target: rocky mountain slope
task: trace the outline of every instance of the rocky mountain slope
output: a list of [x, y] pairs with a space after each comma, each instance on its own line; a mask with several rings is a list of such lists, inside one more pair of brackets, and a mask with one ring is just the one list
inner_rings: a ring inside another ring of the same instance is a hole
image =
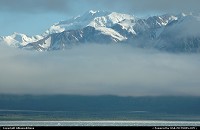
[[78, 44], [97, 43], [101, 44], [116, 43], [124, 44], [125, 43], [132, 44], [138, 47], [149, 47], [172, 52], [199, 52], [200, 48], [200, 15], [192, 13], [186, 14], [182, 13], [177, 15], [167, 14], [159, 16], [154, 16], [144, 19], [138, 18], [132, 15], [113, 12], [99, 11], [91, 11], [93, 10], [87, 12], [80, 16], [64, 21], [55, 24], [49, 28], [46, 32], [41, 35], [34, 36], [30, 37], [25, 35], [26, 34], [14, 33], [13, 35], [9, 36], [0, 37], [0, 41], [10, 46], [33, 50], [41, 51], [62, 50]]

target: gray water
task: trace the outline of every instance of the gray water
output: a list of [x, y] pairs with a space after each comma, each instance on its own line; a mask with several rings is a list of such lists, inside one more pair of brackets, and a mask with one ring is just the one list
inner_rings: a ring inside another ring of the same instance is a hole
[[0, 126], [200, 126], [200, 121], [0, 121]]

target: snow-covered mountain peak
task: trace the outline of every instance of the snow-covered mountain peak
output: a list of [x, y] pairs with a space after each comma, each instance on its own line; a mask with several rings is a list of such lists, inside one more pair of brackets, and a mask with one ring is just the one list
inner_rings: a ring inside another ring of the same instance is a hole
[[11, 35], [10, 36], [6, 36], [2, 37], [3, 42], [4, 42], [11, 46], [16, 46], [16, 43], [18, 47], [19, 45], [18, 44], [22, 45], [26, 45], [27, 42], [32, 40], [31, 39], [31, 38], [27, 36], [24, 34], [19, 33], [15, 32]]
[[96, 17], [100, 17], [105, 16], [111, 13], [112, 12], [102, 11], [95, 11], [91, 10], [86, 12], [82, 15], [80, 15], [65, 21], [61, 21], [57, 23], [56, 23], [47, 30], [43, 35], [43, 36], [47, 36], [47, 35], [55, 33], [59, 33], [67, 30], [74, 30], [81, 29], [89, 25], [91, 21], [93, 21]]
[[149, 25], [150, 28], [159, 28], [164, 27], [173, 21], [178, 20], [178, 17], [176, 15], [170, 14], [163, 14], [165, 15], [158, 16], [154, 16], [150, 17], [146, 20]]
[[89, 13], [92, 14], [92, 15], [97, 13], [101, 11], [98, 11], [90, 10]]
[[107, 15], [111, 13], [112, 12], [106, 11], [94, 10], [90, 10], [86, 12], [83, 14], [84, 18], [86, 16], [87, 17], [88, 16], [92, 16], [99, 17]]
[[125, 20], [134, 20], [134, 17], [130, 15], [124, 14], [113, 12], [109, 14], [108, 15], [99, 17], [95, 17], [88, 25], [96, 28], [97, 27], [108, 27], [108, 28], [113, 26], [114, 24], [119, 23]]
[[20, 42], [26, 42], [30, 40], [30, 37], [24, 34], [15, 32], [11, 35], [10, 36], [10, 37]]
[[43, 37], [38, 35], [31, 37], [21, 33], [15, 32], [13, 34], [9, 36], [4, 36], [0, 38], [1, 42], [8, 44], [10, 46], [16, 47], [28, 45], [26, 44], [37, 41], [43, 38]]
[[98, 11], [91, 10], [88, 12], [93, 14], [97, 12]]
[[159, 17], [168, 23], [172, 22], [170, 21], [178, 20], [178, 17], [176, 15], [172, 14], [166, 14], [162, 15]]
[[94, 15], [98, 17], [101, 16], [107, 15], [108, 14], [112, 12], [105, 11], [95, 10], [97, 11], [93, 10], [90, 10], [83, 15], [93, 15], [94, 17]]
[[[158, 45], [150, 44], [147, 46], [152, 46], [158, 48], [164, 48], [174, 50], [173, 46], [182, 51], [190, 49], [198, 50], [194, 47], [200, 46], [200, 25], [200, 13], [181, 13], [177, 15], [171, 14], [167, 14], [155, 16], [150, 17], [145, 19], [137, 18], [132, 15], [114, 12], [98, 11], [90, 10], [83, 14], [65, 21], [61, 21], [56, 23], [52, 26], [43, 34], [30, 37], [24, 34], [16, 33], [16, 32], [9, 36], [0, 37], [0, 42], [12, 46], [41, 51], [45, 51], [56, 50], [64, 49], [72, 45], [83, 43], [126, 43], [137, 41], [141, 39], [148, 42], [156, 41], [165, 41], [160, 43]], [[145, 47], [145, 44], [141, 44], [140, 47]]]
[[74, 30], [81, 29], [88, 26], [95, 27], [95, 28], [102, 27], [110, 27], [117, 23], [119, 23], [123, 21], [124, 20], [135, 20], [134, 16], [129, 15], [127, 14], [123, 14], [114, 12], [102, 11], [97, 11], [91, 10], [89, 11], [88, 11], [82, 15], [68, 20], [66, 21], [62, 21], [58, 23], [55, 24], [48, 29], [45, 33], [45, 35], [56, 33], [59, 33], [68, 30]]

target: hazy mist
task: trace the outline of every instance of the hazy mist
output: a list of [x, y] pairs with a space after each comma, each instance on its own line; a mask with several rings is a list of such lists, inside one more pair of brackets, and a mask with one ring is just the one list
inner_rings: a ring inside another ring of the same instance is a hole
[[161, 52], [154, 50], [137, 49], [127, 45], [107, 45], [90, 44], [86, 45], [80, 45], [64, 51], [43, 52], [27, 51], [6, 47], [1, 45], [0, 50], [0, 93], [9, 94], [69, 94], [92, 95], [111, 95], [128, 96], [171, 95], [189, 95], [200, 96], [200, 79], [199, 81], [200, 73], [200, 58], [199, 54], [172, 54]]

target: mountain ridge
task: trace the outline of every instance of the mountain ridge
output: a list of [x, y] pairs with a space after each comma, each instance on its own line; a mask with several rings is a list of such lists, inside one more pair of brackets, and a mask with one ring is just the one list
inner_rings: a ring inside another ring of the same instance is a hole
[[62, 50], [72, 45], [86, 43], [127, 43], [134, 44], [140, 47], [145, 47], [146, 44], [139, 42], [142, 39], [143, 42], [148, 43], [150, 47], [168, 51], [177, 52], [199, 52], [200, 44], [200, 31], [199, 27], [200, 23], [200, 14], [185, 13], [181, 13], [177, 15], [167, 14], [162, 15], [158, 16], [152, 16], [146, 19], [138, 18], [132, 15], [113, 12], [101, 11], [95, 11], [91, 10], [81, 15], [68, 20], [59, 22], [53, 25], [45, 32], [41, 35], [38, 35], [30, 37], [24, 34], [15, 33], [9, 36], [0, 37], [0, 41], [4, 43], [14, 47], [33, 50], [42, 51]]

